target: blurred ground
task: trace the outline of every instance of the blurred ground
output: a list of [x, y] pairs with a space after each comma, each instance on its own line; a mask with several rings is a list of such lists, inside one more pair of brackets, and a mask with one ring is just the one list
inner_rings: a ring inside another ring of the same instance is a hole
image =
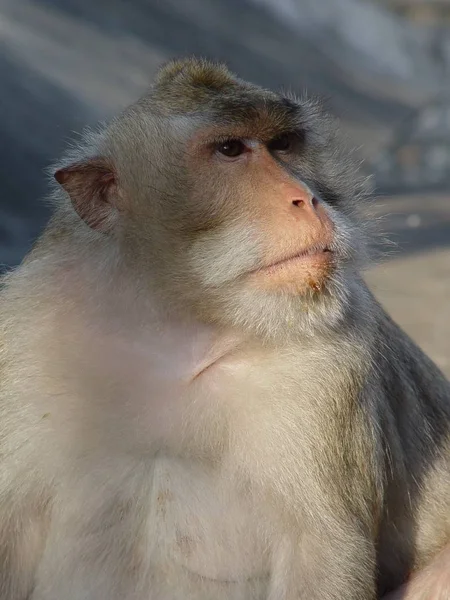
[[[391, 315], [434, 360], [450, 378], [450, 246], [448, 234], [450, 229], [450, 195], [428, 196], [424, 195], [398, 198], [386, 198], [377, 206], [378, 212], [387, 215], [383, 228], [385, 232], [396, 231], [396, 234], [389, 236], [401, 245], [397, 249], [393, 249], [389, 258], [367, 273], [366, 279], [373, 291]], [[402, 247], [408, 246], [408, 239], [412, 239], [411, 230], [414, 234], [422, 251], [403, 252]]]
[[449, 249], [396, 260], [381, 266], [370, 272], [367, 277], [370, 286], [392, 316], [442, 369], [450, 379], [450, 249]]

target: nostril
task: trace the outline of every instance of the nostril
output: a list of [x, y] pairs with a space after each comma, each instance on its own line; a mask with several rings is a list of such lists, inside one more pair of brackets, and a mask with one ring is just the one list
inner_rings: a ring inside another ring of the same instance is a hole
[[[298, 207], [305, 204], [305, 201], [301, 199], [295, 199], [297, 200], [293, 200], [292, 203], [293, 205]], [[318, 202], [317, 198], [313, 196], [309, 202], [313, 208], [316, 208], [318, 204]]]

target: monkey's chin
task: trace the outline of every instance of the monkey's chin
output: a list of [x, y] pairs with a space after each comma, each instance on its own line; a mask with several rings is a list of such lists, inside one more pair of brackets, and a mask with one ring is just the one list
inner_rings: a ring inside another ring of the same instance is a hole
[[300, 254], [286, 260], [280, 261], [266, 267], [253, 271], [250, 275], [250, 280], [251, 284], [260, 289], [270, 291], [282, 291], [286, 293], [297, 295], [301, 294], [318, 293], [322, 291], [327, 281], [335, 268], [334, 256], [332, 252], [327, 250], [304, 254]]

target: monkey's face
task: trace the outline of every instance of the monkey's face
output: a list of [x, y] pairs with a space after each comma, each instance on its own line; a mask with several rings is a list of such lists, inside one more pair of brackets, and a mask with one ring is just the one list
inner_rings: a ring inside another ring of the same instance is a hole
[[[268, 140], [242, 135], [237, 130], [230, 132], [212, 132], [212, 140], [202, 132], [194, 138], [187, 151], [188, 162], [187, 173], [198, 173], [189, 188], [200, 210], [199, 219], [190, 218], [193, 243], [190, 249], [192, 265], [202, 283], [221, 285], [240, 285], [249, 290], [268, 294], [302, 296], [320, 292], [338, 266], [342, 248], [339, 244], [339, 234], [324, 202], [301, 180], [295, 176], [288, 161], [291, 153], [296, 153], [302, 143], [297, 132], [282, 133]], [[201, 206], [214, 213], [213, 219], [201, 219]], [[206, 254], [210, 255], [207, 261], [201, 259]]]
[[198, 60], [172, 64], [161, 71], [153, 91], [120, 117], [106, 131], [104, 147], [112, 168], [101, 163], [72, 167], [58, 172], [57, 179], [65, 185], [79, 214], [94, 227], [117, 231], [123, 250], [138, 269], [140, 282], [147, 280], [160, 289], [169, 304], [191, 309], [199, 317], [210, 322], [239, 326], [272, 336], [331, 327], [345, 314], [365, 249], [363, 226], [357, 208], [365, 188], [350, 160], [340, 150], [332, 120], [321, 112], [316, 102], [286, 98], [234, 78], [225, 68]]
[[217, 106], [213, 104], [202, 118], [193, 117], [185, 132], [180, 153], [172, 146], [170, 150], [171, 163], [179, 166], [176, 182], [176, 200], [165, 198], [164, 203], [170, 210], [161, 212], [163, 229], [170, 232], [171, 250], [165, 254], [174, 263], [164, 271], [175, 275], [180, 288], [179, 295], [194, 306], [197, 314], [212, 321], [249, 327], [269, 335], [284, 335], [295, 330], [311, 332], [335, 324], [345, 313], [358, 267], [365, 251], [359, 223], [354, 207], [358, 180], [346, 163], [339, 171], [334, 159], [329, 161], [330, 148], [320, 127], [316, 131], [311, 106], [242, 89], [241, 94], [226, 98], [222, 95]]
[[302, 155], [306, 154], [305, 138], [295, 131], [283, 132], [269, 139], [240, 135], [238, 131], [224, 133], [210, 139], [201, 132], [187, 148], [188, 173], [195, 174], [187, 188], [198, 214], [191, 213], [186, 221], [191, 239], [185, 254], [186, 271], [202, 292], [199, 304], [201, 312], [210, 314], [213, 306], [228, 319], [241, 325], [246, 320], [271, 331], [292, 327], [294, 323], [310, 329], [322, 325], [328, 326], [343, 314], [350, 291], [349, 279], [363, 248], [358, 248], [358, 235], [352, 245], [352, 224], [318, 193], [319, 187], [311, 177], [307, 183], [299, 176], [302, 166]]

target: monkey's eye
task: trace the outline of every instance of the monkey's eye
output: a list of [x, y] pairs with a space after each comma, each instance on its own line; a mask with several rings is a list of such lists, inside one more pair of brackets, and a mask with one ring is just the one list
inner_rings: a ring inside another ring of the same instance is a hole
[[246, 151], [246, 146], [241, 140], [237, 139], [231, 139], [221, 143], [217, 147], [217, 151], [227, 157], [232, 158], [239, 156]]
[[268, 142], [267, 147], [269, 151], [276, 151], [285, 152], [291, 149], [293, 141], [292, 138], [292, 134], [284, 133], [274, 138]]

